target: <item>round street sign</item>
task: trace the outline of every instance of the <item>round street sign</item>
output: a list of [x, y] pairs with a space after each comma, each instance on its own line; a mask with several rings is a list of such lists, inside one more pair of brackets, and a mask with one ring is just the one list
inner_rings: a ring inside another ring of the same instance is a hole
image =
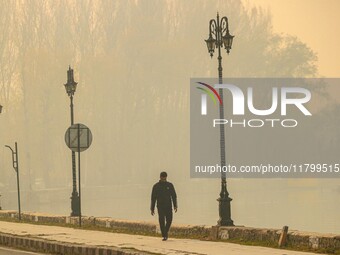
[[77, 124], [72, 125], [68, 128], [65, 134], [65, 140], [66, 144], [72, 151], [77, 152], [81, 152], [87, 150], [90, 146], [92, 142], [92, 134], [89, 128], [83, 124]]

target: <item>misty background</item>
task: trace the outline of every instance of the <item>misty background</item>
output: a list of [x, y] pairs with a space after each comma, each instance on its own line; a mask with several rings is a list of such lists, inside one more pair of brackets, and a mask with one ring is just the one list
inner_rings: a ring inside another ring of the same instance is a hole
[[[64, 214], [70, 214], [70, 199], [72, 188], [71, 153], [64, 143], [65, 130], [70, 126], [69, 100], [63, 85], [67, 80], [66, 72], [70, 64], [73, 69], [78, 86], [74, 97], [75, 111], [75, 123], [83, 123], [91, 129], [93, 136], [91, 148], [82, 154], [82, 213], [88, 216], [106, 216], [121, 219], [156, 221], [150, 214], [150, 193], [153, 184], [158, 181], [159, 171], [166, 171], [178, 194], [179, 210], [175, 217], [175, 223], [215, 225], [218, 219], [218, 205], [217, 200], [221, 182], [217, 179], [191, 179], [189, 169], [190, 162], [189, 121], [190, 77], [217, 77], [217, 58], [210, 59], [204, 40], [208, 37], [209, 20], [216, 17], [216, 12], [228, 17], [230, 31], [235, 37], [230, 56], [223, 52], [223, 77], [318, 77], [316, 53], [296, 36], [273, 33], [270, 11], [264, 9], [246, 6], [239, 0], [217, 1], [197, 0], [179, 1], [136, 0], [120, 1], [63, 1], [21, 0], [15, 1], [0, 1], [0, 104], [4, 106], [0, 119], [0, 182], [1, 206], [5, 209], [17, 209], [16, 178], [12, 165], [10, 151], [2, 145], [18, 142], [22, 203], [22, 210]], [[232, 218], [237, 225], [280, 228], [286, 224], [292, 229], [340, 233], [339, 211], [340, 185], [339, 179], [274, 179], [231, 179], [228, 183], [228, 190], [232, 199]], [[338, 107], [330, 110], [331, 114], [338, 114]]]

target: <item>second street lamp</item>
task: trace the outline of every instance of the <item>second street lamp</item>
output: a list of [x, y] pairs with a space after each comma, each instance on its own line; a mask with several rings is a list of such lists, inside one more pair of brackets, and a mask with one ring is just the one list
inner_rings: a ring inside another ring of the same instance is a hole
[[[71, 216], [79, 216], [80, 214], [79, 201], [79, 196], [77, 191], [76, 174], [76, 169], [75, 152], [72, 151], [72, 175], [73, 187], [71, 199], [71, 207], [72, 213], [71, 211]], [[65, 84], [64, 85], [67, 93], [70, 98], [71, 121], [71, 125], [75, 124], [74, 123], [73, 99], [74, 94], [76, 90], [77, 84], [74, 80], [73, 69], [72, 70], [70, 66], [67, 72], [67, 83]]]
[[17, 177], [17, 186], [18, 204], [18, 217], [20, 221], [21, 219], [21, 210], [20, 193], [20, 189], [19, 176], [19, 172], [18, 155], [18, 149], [17, 142], [15, 142], [15, 150], [12, 149], [11, 146], [7, 145], [4, 146], [8, 148], [11, 150], [12, 154], [12, 159], [13, 169], [15, 170]]
[[[217, 19], [210, 20], [209, 25], [209, 36], [206, 41], [209, 53], [212, 58], [216, 47], [218, 51], [218, 66], [219, 84], [223, 84], [222, 68], [222, 64], [221, 49], [223, 45], [229, 55], [231, 49], [234, 36], [230, 35], [229, 31], [228, 22], [228, 18], [224, 16], [220, 19], [218, 12], [217, 15]], [[231, 199], [227, 190], [226, 174], [222, 170], [221, 175], [221, 189], [219, 198], [217, 199], [219, 203], [219, 215], [218, 226], [234, 226], [233, 220], [231, 218]], [[220, 146], [221, 168], [226, 167], [225, 138], [225, 134], [224, 125], [220, 125]], [[219, 115], [220, 119], [224, 119], [223, 89], [219, 88], [219, 95], [221, 99], [222, 104], [219, 105]]]

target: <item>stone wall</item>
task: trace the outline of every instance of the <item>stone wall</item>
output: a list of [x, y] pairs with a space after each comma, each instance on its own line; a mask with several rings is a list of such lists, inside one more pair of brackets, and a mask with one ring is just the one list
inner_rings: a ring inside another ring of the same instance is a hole
[[[325, 251], [334, 252], [336, 251], [340, 253], [340, 235], [332, 234], [325, 234], [309, 232], [305, 232], [293, 230], [289, 230], [287, 237], [287, 246], [298, 249], [324, 250]], [[256, 243], [267, 244], [273, 246], [277, 245], [281, 234], [283, 230], [273, 229], [254, 228], [246, 227], [219, 227], [215, 233], [217, 233], [217, 239], [226, 240], [238, 240], [247, 242], [251, 243], [252, 242]]]
[[[247, 227], [228, 227], [208, 226], [178, 225], [173, 225], [170, 231], [171, 237], [190, 238], [205, 240], [224, 240], [235, 241], [241, 243], [250, 243], [265, 246], [277, 247], [282, 230], [276, 229], [253, 228]], [[286, 245], [293, 249], [305, 249], [331, 252], [340, 254], [340, 235], [332, 234], [327, 234], [313, 233], [290, 230], [288, 232]], [[116, 232], [121, 232], [133, 234], [152, 235], [160, 234], [160, 230], [158, 224], [151, 222], [120, 220], [116, 220], [111, 218], [95, 217], [88, 217], [82, 216], [82, 226], [110, 229]], [[22, 213], [22, 219], [26, 222], [36, 222], [44, 224], [63, 225], [78, 225], [79, 218], [62, 215], [52, 215], [40, 213]], [[18, 218], [18, 213], [15, 211], [0, 211], [0, 218], [5, 220]]]

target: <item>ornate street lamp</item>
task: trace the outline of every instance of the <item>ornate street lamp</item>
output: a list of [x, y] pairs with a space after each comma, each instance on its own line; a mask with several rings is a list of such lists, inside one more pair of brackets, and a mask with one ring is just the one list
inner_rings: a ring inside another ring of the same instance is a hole
[[210, 34], [208, 39], [206, 40], [205, 40], [207, 44], [208, 52], [209, 52], [211, 57], [213, 57], [213, 55], [216, 45], [216, 40], [212, 38], [212, 35]]
[[69, 65], [69, 70], [67, 72], [67, 82], [68, 83], [64, 84], [66, 91], [68, 95], [68, 96], [73, 97], [74, 94], [76, 90], [77, 84], [78, 83], [74, 81], [73, 68], [72, 70], [70, 66]]
[[229, 54], [232, 47], [232, 44], [234, 36], [230, 35], [229, 31], [227, 28], [227, 32], [226, 34], [223, 38], [223, 41], [225, 49], [226, 49], [228, 54]]
[[[73, 188], [71, 198], [71, 207], [72, 213], [71, 211], [71, 216], [79, 216], [80, 214], [79, 201], [79, 196], [77, 191], [76, 174], [76, 169], [75, 152], [72, 151], [72, 172]], [[65, 84], [64, 85], [67, 93], [70, 98], [71, 121], [71, 125], [75, 124], [74, 123], [73, 99], [73, 97], [77, 87], [77, 82], [74, 81], [73, 69], [69, 66], [69, 70], [67, 72], [67, 83]]]
[[[222, 67], [221, 46], [225, 48], [229, 55], [231, 49], [234, 36], [230, 35], [228, 25], [228, 18], [226, 17], [219, 18], [219, 14], [217, 12], [217, 19], [210, 20], [209, 25], [209, 38], [206, 40], [208, 51], [211, 57], [213, 56], [215, 49], [218, 49], [218, 64], [219, 84], [223, 84]], [[219, 203], [219, 215], [218, 226], [234, 226], [233, 221], [231, 218], [231, 199], [227, 190], [226, 174], [222, 170], [221, 177], [221, 190], [219, 198], [217, 199]], [[220, 125], [220, 147], [221, 167], [226, 166], [225, 151], [225, 134], [224, 125]], [[224, 119], [223, 96], [223, 89], [219, 89], [219, 95], [222, 102], [219, 106], [219, 113], [220, 119]]]

